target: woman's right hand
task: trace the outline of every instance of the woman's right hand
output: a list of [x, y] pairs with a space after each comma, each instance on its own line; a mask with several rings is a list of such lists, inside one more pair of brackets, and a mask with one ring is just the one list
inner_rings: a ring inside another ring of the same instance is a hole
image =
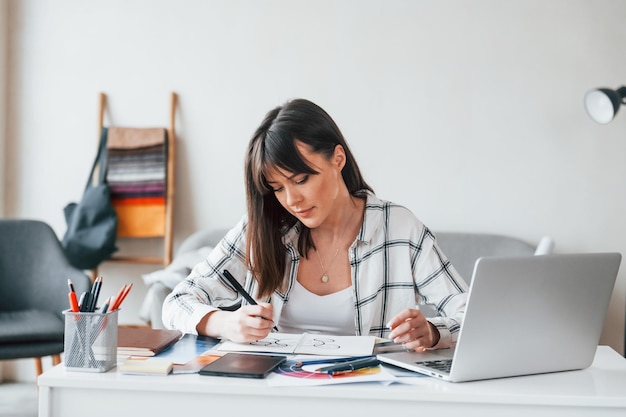
[[233, 312], [220, 310], [214, 311], [206, 315], [198, 324], [196, 328], [199, 334], [211, 336], [212, 337], [225, 338], [238, 343], [246, 343], [259, 340], [268, 336], [274, 326], [273, 317], [273, 306], [268, 303], [261, 303], [257, 305], [246, 305]]

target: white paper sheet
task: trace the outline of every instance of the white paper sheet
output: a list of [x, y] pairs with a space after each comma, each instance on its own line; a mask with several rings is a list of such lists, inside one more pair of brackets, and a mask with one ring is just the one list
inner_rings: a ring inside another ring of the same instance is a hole
[[362, 356], [371, 355], [377, 338], [373, 336], [344, 336], [326, 335], [306, 333], [300, 334], [282, 333], [281, 332], [272, 333], [266, 338], [255, 342], [247, 343], [237, 343], [229, 341], [225, 341], [216, 348], [220, 351], [259, 352], [294, 354], [307, 354], [327, 356]]

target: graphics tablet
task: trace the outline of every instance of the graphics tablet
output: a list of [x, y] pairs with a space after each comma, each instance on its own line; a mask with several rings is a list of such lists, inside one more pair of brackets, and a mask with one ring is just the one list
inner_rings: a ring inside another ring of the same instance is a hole
[[285, 356], [253, 354], [235, 353], [230, 352], [226, 354], [218, 359], [202, 368], [199, 372], [200, 375], [237, 377], [250, 378], [264, 378], [279, 365], [286, 360]]

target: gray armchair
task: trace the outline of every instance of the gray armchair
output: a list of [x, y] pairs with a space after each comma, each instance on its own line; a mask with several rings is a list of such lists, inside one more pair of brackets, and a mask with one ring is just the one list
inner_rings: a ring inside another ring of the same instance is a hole
[[90, 289], [90, 279], [86, 274], [70, 265], [66, 258], [59, 240], [50, 226], [40, 221], [32, 220], [0, 219], [0, 360], [6, 359], [35, 358], [37, 375], [42, 373], [41, 357], [52, 356], [54, 365], [60, 363], [60, 355], [64, 349], [64, 319], [62, 311], [69, 309], [67, 280], [71, 279], [78, 294]]

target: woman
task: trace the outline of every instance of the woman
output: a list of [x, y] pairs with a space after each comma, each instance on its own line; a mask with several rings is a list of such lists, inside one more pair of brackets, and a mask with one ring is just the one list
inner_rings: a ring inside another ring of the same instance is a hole
[[[180, 283], [166, 299], [163, 310], [164, 325], [184, 331], [245, 342], [263, 339], [275, 328], [286, 333], [316, 332], [339, 335], [372, 335], [388, 338], [417, 351], [450, 346], [456, 341], [464, 313], [467, 287], [435, 242], [434, 236], [407, 208], [378, 199], [364, 179], [339, 128], [325, 111], [310, 101], [297, 98], [269, 112], [249, 142], [245, 163], [247, 214], [224, 238], [203, 263], [196, 266], [187, 279]], [[255, 305], [248, 304], [222, 276], [226, 268], [259, 303]], [[441, 316], [426, 319], [417, 306], [421, 303], [433, 304]]]

